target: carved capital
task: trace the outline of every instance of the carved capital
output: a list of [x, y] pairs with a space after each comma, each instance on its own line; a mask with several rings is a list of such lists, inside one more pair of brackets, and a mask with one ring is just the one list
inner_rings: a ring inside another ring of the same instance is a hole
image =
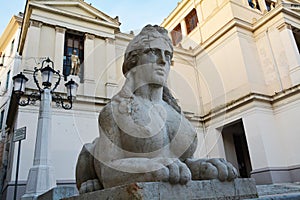
[[91, 34], [85, 34], [85, 39], [94, 40], [95, 38], [95, 36]]
[[112, 44], [112, 46], [115, 42], [115, 39], [111, 38], [105, 38], [106, 45], [107, 44]]
[[56, 32], [61, 33], [65, 33], [66, 29], [58, 26], [55, 27]]
[[44, 24], [43, 23], [38, 21], [32, 20], [31, 19], [30, 26], [31, 26], [39, 28], [42, 28], [40, 27]]
[[280, 31], [285, 30], [285, 29], [292, 30], [292, 26], [289, 24], [285, 22], [281, 24], [276, 28]]

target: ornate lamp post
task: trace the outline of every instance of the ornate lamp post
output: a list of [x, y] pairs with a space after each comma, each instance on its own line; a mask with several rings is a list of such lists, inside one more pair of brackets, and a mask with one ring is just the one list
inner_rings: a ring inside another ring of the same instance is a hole
[[[51, 164], [50, 157], [51, 126], [52, 111], [51, 106], [52, 99], [54, 100], [58, 106], [68, 110], [72, 108], [72, 104], [76, 97], [76, 93], [78, 85], [72, 79], [64, 85], [67, 87], [67, 100], [63, 99], [59, 94], [55, 94], [54, 91], [60, 83], [61, 77], [59, 71], [55, 71], [53, 62], [48, 58], [42, 62], [42, 68], [35, 68], [33, 75], [34, 81], [38, 89], [38, 92], [34, 92], [29, 95], [25, 94], [25, 85], [28, 80], [25, 75], [21, 73], [13, 77], [14, 87], [14, 92], [17, 97], [19, 106], [25, 106], [30, 104], [34, 104], [37, 100], [40, 100], [40, 104], [36, 139], [34, 157], [33, 166], [29, 171], [25, 195], [22, 196], [22, 200], [29, 199], [36, 199], [38, 196], [56, 186], [56, 181], [54, 175], [54, 170]], [[58, 76], [57, 82], [55, 83], [53, 88], [51, 90], [52, 80], [54, 73]], [[43, 88], [40, 87], [37, 77], [38, 72], [40, 72], [42, 77], [42, 84]], [[22, 96], [27, 98], [22, 98]]]

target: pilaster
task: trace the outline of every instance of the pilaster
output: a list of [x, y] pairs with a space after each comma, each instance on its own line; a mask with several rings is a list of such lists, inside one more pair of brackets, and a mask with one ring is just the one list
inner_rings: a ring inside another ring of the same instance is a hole
[[108, 98], [112, 98], [113, 94], [117, 91], [114, 90], [117, 88], [116, 77], [116, 57], [115, 40], [110, 38], [106, 38], [105, 40], [106, 50], [106, 64], [107, 80], [105, 85], [106, 91], [106, 97]]
[[63, 70], [63, 61], [64, 49], [65, 37], [65, 33], [66, 29], [61, 27], [55, 27], [55, 47], [54, 58], [54, 62], [56, 70], [60, 70], [61, 73]]
[[33, 70], [33, 69], [37, 64], [38, 61], [39, 63], [39, 52], [40, 40], [41, 28], [43, 24], [42, 22], [34, 21], [34, 20], [30, 22], [30, 26], [28, 30], [27, 36], [27, 40], [28, 40], [25, 47], [23, 55], [23, 63], [24, 69], [26, 69]]
[[95, 92], [95, 84], [94, 69], [95, 65], [94, 60], [94, 50], [95, 44], [94, 39], [95, 41], [95, 36], [90, 34], [85, 34], [84, 49], [84, 77], [84, 95], [90, 96], [94, 96]]
[[[64, 73], [63, 72], [63, 61], [64, 51], [65, 37], [65, 33], [66, 29], [61, 27], [55, 27], [55, 41], [54, 58], [54, 63], [55, 69], [60, 71], [60, 74]], [[60, 84], [57, 89], [56, 91], [63, 92], [64, 90], [64, 84]]]
[[185, 20], [184, 19], [180, 22], [181, 26], [182, 35], [185, 37], [187, 36], [187, 28]]
[[289, 71], [292, 84], [292, 85], [296, 85], [300, 83], [300, 62], [299, 51], [293, 34], [291, 25], [287, 23], [284, 23], [277, 27], [280, 33], [280, 37], [282, 42], [285, 49], [286, 54], [288, 59]]

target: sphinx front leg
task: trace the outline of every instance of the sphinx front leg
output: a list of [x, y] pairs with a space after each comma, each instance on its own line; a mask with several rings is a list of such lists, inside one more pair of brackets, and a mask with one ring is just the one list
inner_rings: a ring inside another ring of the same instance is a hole
[[93, 150], [95, 145], [95, 142], [91, 143], [89, 143], [84, 145], [79, 155], [76, 167], [76, 184], [80, 194], [94, 191], [99, 190], [104, 188], [98, 179], [98, 178], [95, 171], [94, 162]]
[[238, 177], [238, 173], [235, 167], [230, 163], [221, 158], [213, 158], [211, 159], [186, 159], [185, 163], [186, 163], [192, 173], [192, 179], [195, 180], [203, 180], [218, 179], [221, 181], [231, 181], [236, 178]]

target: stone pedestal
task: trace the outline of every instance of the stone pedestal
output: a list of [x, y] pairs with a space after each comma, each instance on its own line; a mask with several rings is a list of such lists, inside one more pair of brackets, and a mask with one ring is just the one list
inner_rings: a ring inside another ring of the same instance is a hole
[[78, 194], [77, 189], [74, 187], [69, 187], [65, 186], [63, 187], [56, 187], [41, 195], [36, 199], [39, 200], [61, 200], [59, 199], [70, 197], [75, 195]]
[[258, 197], [254, 179], [237, 179], [232, 182], [221, 182], [217, 180], [197, 181], [191, 181], [185, 185], [178, 185], [180, 184], [173, 185], [163, 182], [144, 182], [134, 183], [130, 184], [88, 193], [82, 195], [64, 199], [65, 200], [95, 200], [99, 199], [114, 200], [158, 200], [162, 199], [167, 200], [179, 200], [186, 199], [186, 200], [193, 199], [204, 200], [220, 199], [218, 200], [227, 199], [225, 200], [234, 199], [243, 199], [256, 198]]

